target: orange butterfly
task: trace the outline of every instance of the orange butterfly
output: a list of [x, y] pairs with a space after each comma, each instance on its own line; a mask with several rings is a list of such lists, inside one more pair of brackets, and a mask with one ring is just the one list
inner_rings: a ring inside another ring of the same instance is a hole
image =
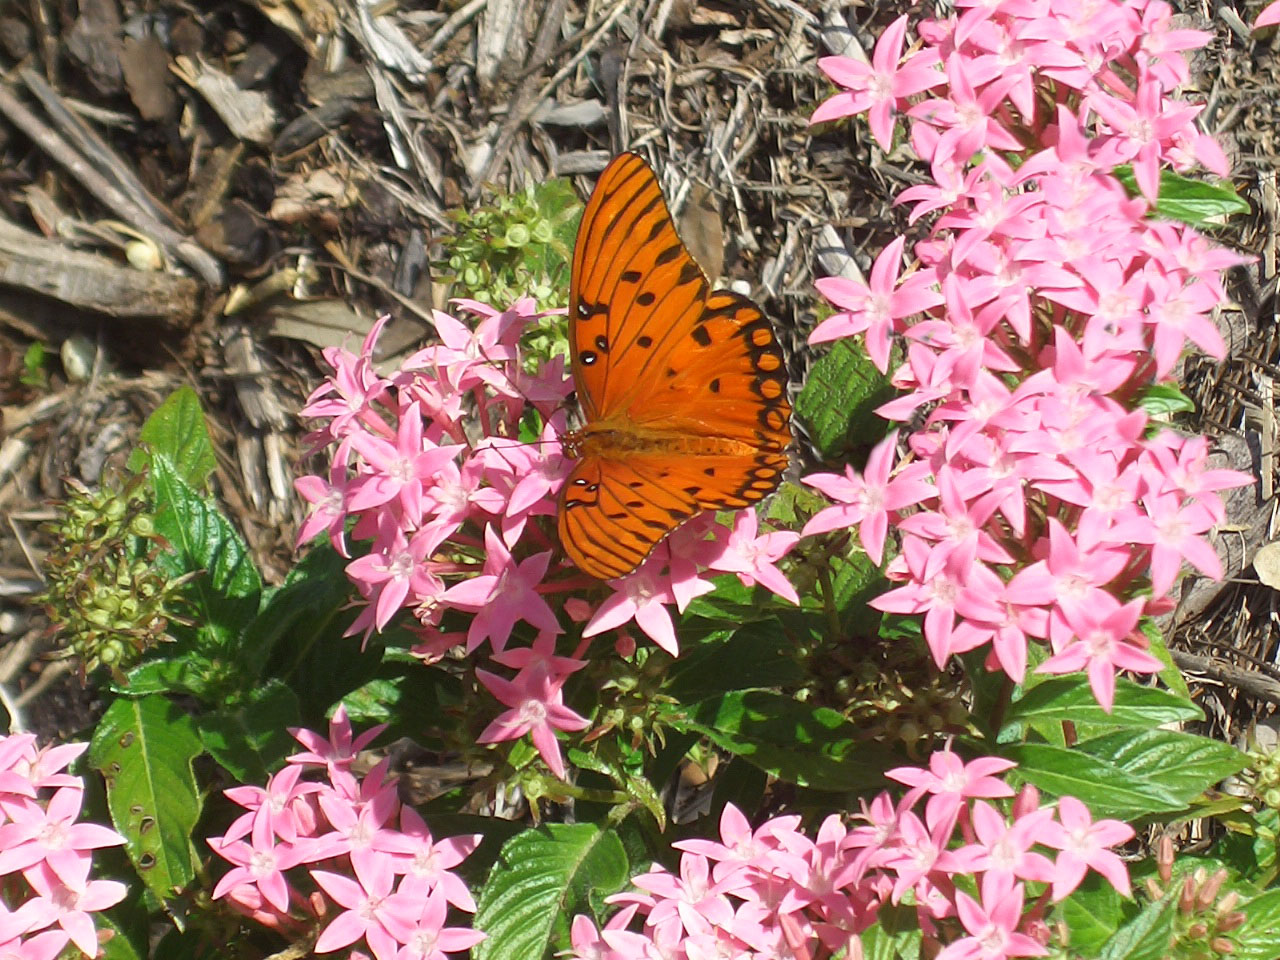
[[605, 168], [584, 211], [572, 262], [569, 323], [572, 374], [585, 423], [562, 438], [566, 454], [578, 460], [564, 486], [559, 507], [559, 536], [569, 556], [582, 571], [603, 580], [631, 573], [672, 530], [701, 511], [747, 507], [775, 489], [788, 462], [785, 450], [791, 439], [784, 355], [768, 319], [751, 300], [729, 291], [710, 291], [708, 280], [679, 239], [654, 172], [640, 155], [624, 152]]

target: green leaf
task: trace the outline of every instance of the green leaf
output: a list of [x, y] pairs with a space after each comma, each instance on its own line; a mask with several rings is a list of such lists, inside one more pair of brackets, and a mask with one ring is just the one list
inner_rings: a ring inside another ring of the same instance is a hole
[[1006, 724], [1069, 721], [1115, 727], [1135, 727], [1150, 728], [1177, 721], [1203, 719], [1203, 712], [1188, 700], [1163, 690], [1141, 686], [1124, 678], [1118, 678], [1113, 709], [1108, 713], [1097, 702], [1085, 675], [1078, 673], [1065, 676], [1052, 677], [1037, 684], [1012, 703], [1007, 713]]
[[778, 685], [799, 685], [805, 679], [795, 659], [788, 649], [790, 642], [775, 620], [747, 624], [728, 638], [685, 649], [668, 671], [662, 692], [682, 702], [693, 702], [731, 691]]
[[111, 690], [120, 695], [134, 697], [160, 693], [179, 693], [194, 696], [206, 702], [217, 698], [217, 689], [220, 684], [219, 667], [212, 661], [193, 652], [178, 657], [150, 660], [143, 662], [128, 672], [124, 684], [112, 683]]
[[1087, 804], [1095, 816], [1133, 818], [1154, 812], [1180, 810], [1204, 790], [1243, 767], [1246, 759], [1239, 751], [1211, 739], [1165, 730], [1127, 730], [1081, 742], [1069, 749], [1045, 744], [1027, 744], [1005, 748], [1001, 753], [1019, 764], [1018, 776], [1057, 796], [1073, 795]]
[[1121, 928], [1108, 940], [1099, 953], [1093, 955], [1099, 960], [1167, 960], [1170, 956], [1170, 948], [1174, 920], [1177, 914], [1177, 896], [1167, 895], [1160, 900], [1148, 904], [1139, 914]]
[[[1250, 211], [1249, 205], [1237, 195], [1228, 181], [1215, 184], [1183, 177], [1168, 169], [1161, 171], [1155, 212], [1158, 216], [1200, 227], [1221, 225], [1232, 215], [1245, 214]], [[1139, 192], [1132, 168], [1126, 166], [1113, 171], [1131, 197]]]
[[737, 691], [683, 708], [672, 708], [665, 719], [680, 732], [697, 732], [710, 738], [716, 745], [784, 781], [823, 790], [860, 790], [883, 785], [882, 771], [901, 760], [881, 744], [857, 741], [857, 729], [833, 709], [804, 704], [784, 695], [762, 690]]
[[257, 612], [262, 590], [261, 578], [250, 556], [246, 545], [232, 525], [211, 500], [202, 497], [181, 477], [172, 461], [163, 454], [153, 453], [149, 479], [157, 497], [156, 531], [169, 542], [180, 572], [200, 570], [205, 573], [188, 585], [187, 594], [196, 608], [196, 619], [201, 625], [197, 633], [198, 640], [224, 648], [229, 648]]
[[146, 960], [146, 951], [140, 949], [110, 915], [104, 912], [99, 912], [94, 916], [95, 925], [99, 931], [108, 930], [112, 934], [102, 945], [102, 950], [94, 960]]
[[1144, 411], [1153, 418], [1168, 417], [1178, 413], [1195, 412], [1195, 403], [1174, 384], [1156, 384], [1144, 389], [1138, 403]]
[[906, 929], [893, 933], [886, 931], [879, 920], [859, 935], [864, 960], [917, 960], [920, 955], [923, 936], [919, 929]]
[[480, 893], [474, 927], [489, 935], [473, 951], [475, 960], [542, 960], [554, 949], [567, 948], [570, 917], [588, 910], [591, 896], [604, 897], [620, 890], [630, 877], [630, 864], [617, 833], [588, 824], [547, 824], [517, 835], [504, 845], [498, 861]]
[[262, 784], [297, 745], [286, 728], [301, 725], [301, 715], [297, 696], [279, 680], [272, 679], [251, 691], [244, 703], [199, 715], [198, 723], [200, 737], [207, 752], [241, 783]]
[[1241, 905], [1238, 909], [1248, 917], [1244, 924], [1232, 934], [1236, 947], [1232, 957], [1236, 960], [1273, 960], [1280, 955], [1280, 890], [1270, 890]]
[[352, 587], [345, 573], [345, 565], [351, 561], [342, 557], [326, 542], [313, 547], [291, 571], [282, 586], [264, 595], [260, 611], [244, 629], [239, 658], [248, 677], [262, 676], [265, 667], [282, 640], [295, 639], [303, 643], [319, 642], [316, 638], [331, 635], [340, 636], [351, 618], [337, 616], [348, 603]]
[[115, 828], [126, 838], [126, 852], [149, 889], [163, 901], [184, 888], [194, 879], [198, 860], [190, 839], [200, 815], [201, 799], [192, 769], [192, 762], [203, 750], [192, 719], [164, 696], [151, 696], [138, 699], [118, 699], [108, 708], [94, 732], [89, 753], [89, 764], [104, 775], [109, 807]]
[[1241, 771], [1248, 762], [1245, 754], [1231, 746], [1209, 738], [1168, 730], [1126, 730], [1082, 741], [1074, 749], [1117, 764], [1129, 779], [1139, 777], [1160, 783], [1184, 805], [1223, 779]]
[[837, 459], [849, 448], [873, 444], [885, 435], [886, 423], [874, 415], [874, 410], [895, 394], [887, 378], [876, 369], [861, 347], [846, 339], [835, 342], [830, 352], [813, 363], [804, 387], [796, 399], [795, 412], [820, 452], [828, 459]]
[[1269, 883], [1274, 876], [1277, 864], [1277, 850], [1280, 839], [1280, 813], [1270, 808], [1264, 808], [1251, 815], [1243, 814], [1228, 818], [1224, 821], [1228, 831], [1217, 844], [1223, 858], [1244, 877], [1254, 882]]
[[1191, 699], [1190, 691], [1179, 667], [1175, 664], [1164, 640], [1162, 632], [1150, 618], [1144, 618], [1140, 623], [1140, 629], [1150, 645], [1149, 652], [1164, 664], [1164, 668], [1156, 675], [1164, 685], [1187, 700]]
[[210, 475], [216, 467], [216, 459], [197, 393], [191, 388], [185, 385], [173, 393], [152, 413], [141, 429], [139, 441], [146, 446], [134, 450], [128, 462], [129, 469], [136, 473], [146, 467], [154, 454], [161, 454], [172, 463], [178, 475], [190, 486], [197, 489], [204, 487]]
[[1055, 908], [1058, 918], [1062, 920], [1069, 933], [1069, 941], [1073, 954], [1080, 956], [1096, 956], [1103, 946], [1116, 932], [1125, 919], [1124, 902], [1115, 888], [1096, 874], [1090, 873], [1076, 890]]

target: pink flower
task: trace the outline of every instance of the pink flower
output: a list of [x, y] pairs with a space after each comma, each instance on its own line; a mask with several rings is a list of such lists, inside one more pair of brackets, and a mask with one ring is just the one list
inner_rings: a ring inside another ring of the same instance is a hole
[[937, 960], [1005, 960], [1009, 958], [1048, 955], [1048, 950], [1033, 938], [1017, 931], [1022, 915], [1024, 891], [1021, 883], [984, 879], [981, 905], [963, 892], [956, 893], [956, 904], [959, 917], [969, 935], [950, 944], [939, 954]]
[[617, 628], [634, 619], [641, 630], [672, 656], [678, 655], [679, 648], [673, 624], [664, 604], [676, 601], [670, 583], [664, 583], [652, 557], [634, 572], [618, 582], [614, 593], [602, 603], [584, 629], [583, 637], [592, 637], [611, 629]]
[[1074, 638], [1060, 651], [1040, 665], [1037, 672], [1056, 674], [1086, 669], [1095, 698], [1109, 712], [1114, 700], [1116, 670], [1125, 669], [1145, 673], [1159, 672], [1164, 665], [1138, 645], [1145, 642], [1137, 632], [1137, 625], [1146, 603], [1141, 597], [1122, 605], [1108, 594], [1099, 591], [1091, 604], [1062, 610], [1062, 615]]
[[559, 633], [561, 629], [553, 611], [538, 591], [550, 563], [551, 552], [539, 553], [517, 563], [492, 527], [487, 525], [485, 533], [486, 556], [483, 574], [463, 581], [446, 590], [442, 598], [449, 605], [476, 613], [468, 632], [468, 652], [474, 651], [484, 639], [489, 639], [494, 650], [502, 652], [516, 622], [525, 621], [540, 630]]
[[87, 879], [91, 863], [86, 859], [81, 862], [81, 869], [71, 883], [66, 883], [43, 864], [27, 871], [24, 875], [38, 896], [26, 905], [36, 919], [33, 928], [38, 930], [55, 922], [77, 947], [88, 956], [96, 956], [99, 949], [96, 932], [91, 913], [107, 909], [123, 900], [129, 889], [121, 882]]
[[555, 734], [556, 730], [575, 731], [587, 727], [590, 722], [563, 705], [560, 687], [552, 682], [543, 671], [538, 669], [523, 671], [512, 681], [481, 669], [477, 669], [477, 677], [497, 699], [512, 709], [501, 714], [477, 737], [477, 742], [485, 743], [516, 739], [528, 733], [546, 764], [558, 778], [565, 779], [566, 773]]
[[900, 236], [878, 255], [872, 267], [870, 285], [838, 277], [818, 279], [815, 284], [820, 292], [835, 305], [846, 309], [826, 319], [810, 334], [809, 343], [819, 343], [864, 332], [868, 354], [881, 372], [887, 371], [890, 340], [896, 321], [939, 305], [943, 300], [936, 288], [936, 279], [930, 270], [925, 270], [909, 275], [899, 286], [898, 279], [905, 238]]
[[1056, 860], [1052, 894], [1054, 901], [1059, 901], [1068, 895], [1079, 885], [1087, 869], [1091, 869], [1106, 878], [1122, 896], [1130, 896], [1130, 882], [1123, 861], [1109, 848], [1129, 841], [1135, 834], [1131, 827], [1116, 820], [1101, 820], [1094, 822], [1086, 806], [1074, 797], [1064, 796], [1058, 800], [1059, 827], [1044, 837], [1043, 842], [1061, 851]]
[[[471, 929], [445, 926], [447, 907], [445, 898], [440, 889], [436, 888], [426, 895], [425, 902], [418, 900], [412, 905], [406, 904], [404, 909], [409, 910], [421, 903], [421, 915], [413, 925], [400, 933], [404, 946], [395, 954], [395, 960], [447, 960], [447, 954], [466, 951], [486, 938], [486, 933]], [[389, 899], [396, 900], [397, 894]]]
[[928, 794], [927, 815], [930, 823], [954, 823], [963, 800], [970, 798], [996, 798], [1013, 796], [1013, 791], [1005, 782], [993, 775], [1006, 772], [1017, 765], [1012, 761], [991, 757], [979, 757], [967, 764], [949, 749], [934, 752], [930, 757], [928, 772], [914, 767], [900, 767], [886, 771], [886, 776], [913, 788], [907, 795], [909, 804], [922, 795]]
[[400, 942], [391, 930], [407, 933], [417, 919], [412, 909], [390, 897], [394, 878], [386, 861], [377, 861], [381, 868], [358, 881], [331, 871], [311, 870], [311, 876], [324, 892], [345, 909], [325, 926], [314, 946], [315, 953], [328, 953], [350, 945], [363, 938], [377, 960], [395, 960]]
[[819, 106], [811, 117], [812, 124], [868, 111], [872, 133], [883, 150], [890, 151], [892, 144], [894, 110], [900, 101], [941, 83], [943, 78], [937, 67], [939, 61], [936, 52], [928, 49], [914, 54], [904, 63], [899, 63], [908, 20], [904, 14], [886, 28], [875, 45], [871, 65], [846, 57], [826, 57], [819, 60], [819, 67], [835, 82], [850, 92], [835, 95]]
[[291, 755], [287, 761], [292, 764], [317, 765], [326, 767], [332, 777], [334, 771], [346, 771], [357, 754], [367, 746], [386, 728], [386, 724], [376, 725], [355, 738], [344, 705], [339, 703], [330, 721], [328, 740], [314, 732], [301, 728], [290, 728], [289, 732], [304, 748], [304, 752]]
[[125, 838], [107, 827], [91, 823], [77, 823], [83, 797], [83, 788], [69, 786], [58, 789], [44, 807], [30, 801], [23, 807], [10, 808], [12, 822], [0, 827], [0, 875], [26, 869], [39, 862], [47, 863], [50, 869], [63, 883], [72, 884], [81, 874], [81, 868], [91, 860], [90, 850], [125, 843]]
[[858, 525], [860, 542], [875, 565], [881, 564], [890, 513], [921, 502], [937, 492], [923, 477], [928, 468], [922, 464], [904, 470], [891, 480], [898, 431], [893, 430], [872, 451], [862, 476], [847, 466], [845, 476], [823, 473], [807, 475], [803, 480], [837, 502], [837, 506], [824, 509], [807, 522], [802, 534], [806, 537], [836, 529]]
[[799, 605], [799, 598], [793, 586], [774, 564], [800, 540], [800, 534], [787, 531], [780, 531], [758, 536], [758, 516], [755, 510], [749, 508], [738, 512], [724, 552], [708, 564], [710, 569], [736, 573], [740, 581], [747, 586], [758, 584], [795, 604]]
[[282, 913], [288, 912], [292, 890], [283, 872], [302, 862], [302, 850], [294, 844], [278, 843], [267, 828], [267, 819], [261, 818], [254, 821], [251, 844], [239, 840], [227, 842], [222, 838], [210, 838], [210, 845], [216, 853], [233, 864], [233, 868], [221, 877], [212, 894], [213, 900], [229, 894], [239, 900], [241, 887], [254, 887], [266, 902]]
[[368, 468], [352, 482], [347, 506], [349, 511], [361, 511], [398, 499], [405, 517], [415, 524], [423, 514], [423, 489], [446, 463], [450, 463], [463, 447], [459, 445], [437, 446], [423, 437], [423, 419], [416, 400], [401, 413], [395, 443], [365, 432], [355, 431], [347, 438], [352, 448], [362, 456]]

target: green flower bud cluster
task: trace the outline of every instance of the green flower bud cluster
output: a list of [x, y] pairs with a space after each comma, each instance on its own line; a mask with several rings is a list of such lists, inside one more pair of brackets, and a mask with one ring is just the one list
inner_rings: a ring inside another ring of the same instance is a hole
[[455, 212], [456, 233], [441, 237], [447, 259], [442, 265], [457, 286], [455, 293], [501, 307], [521, 297], [532, 296], [542, 310], [563, 307], [567, 304], [569, 263], [580, 206], [570, 184], [563, 180], [554, 180], [511, 194], [498, 196], [492, 205]]
[[122, 487], [93, 490], [74, 480], [66, 480], [69, 496], [60, 506], [59, 516], [46, 527], [55, 542], [46, 562], [47, 589], [40, 598], [56, 630], [81, 661], [86, 674], [103, 665], [117, 675], [138, 661], [144, 652], [168, 636], [170, 622], [183, 622], [177, 613], [183, 605], [178, 591], [190, 577], [167, 577], [153, 562], [164, 546], [156, 531], [141, 477], [135, 477]]
[[1240, 776], [1249, 783], [1258, 799], [1272, 809], [1280, 810], [1280, 749], [1272, 749], [1256, 746], [1248, 752], [1249, 766]]

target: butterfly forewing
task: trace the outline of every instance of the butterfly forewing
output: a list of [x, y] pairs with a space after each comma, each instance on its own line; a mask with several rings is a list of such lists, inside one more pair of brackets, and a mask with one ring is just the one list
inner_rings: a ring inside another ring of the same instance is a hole
[[725, 291], [709, 291], [708, 282], [677, 236], [654, 173], [639, 156], [624, 153], [604, 171], [585, 210], [574, 253], [570, 306], [571, 366], [585, 422], [568, 444], [581, 455], [562, 492], [559, 527], [565, 551], [583, 571], [606, 580], [631, 572], [669, 532], [699, 511], [745, 507], [774, 490], [786, 466], [790, 433], [784, 356], [768, 320], [750, 299]]
[[586, 420], [603, 419], [639, 405], [636, 388], [659, 371], [663, 360], [675, 351], [682, 341], [681, 333], [698, 321], [708, 288], [706, 278], [680, 242], [654, 172], [638, 154], [622, 154], [602, 174], [585, 209], [575, 246], [570, 296], [570, 339], [572, 368]]

